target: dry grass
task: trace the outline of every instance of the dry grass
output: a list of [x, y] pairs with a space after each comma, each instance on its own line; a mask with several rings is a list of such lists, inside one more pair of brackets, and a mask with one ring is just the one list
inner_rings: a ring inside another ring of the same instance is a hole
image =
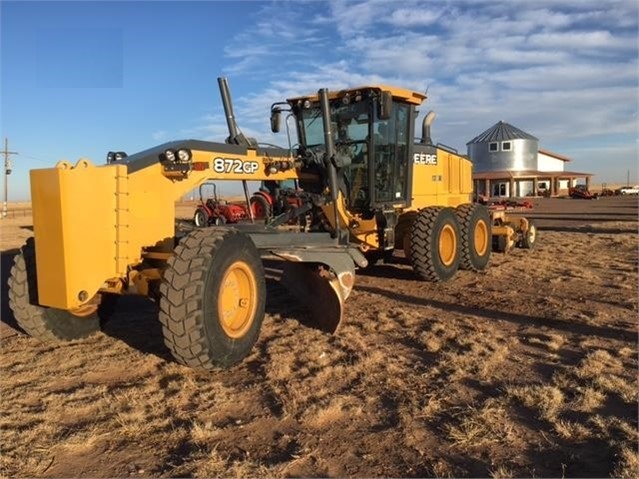
[[[0, 459], [1, 477], [454, 477], [638, 477], [637, 380], [637, 232], [627, 232], [627, 224], [598, 223], [587, 231], [541, 231], [538, 249], [493, 256], [490, 269], [482, 274], [462, 272], [451, 282], [427, 285], [415, 280], [405, 265], [387, 265], [377, 273], [359, 275], [339, 335], [330, 336], [300, 325], [305, 311], [284, 297], [279, 304], [272, 297], [258, 344], [246, 361], [232, 370], [198, 373], [172, 362], [163, 346], [154, 311], [136, 303], [123, 306], [101, 334], [60, 347], [45, 345], [19, 334], [4, 338], [0, 358], [0, 427], [3, 432]], [[15, 247], [30, 231], [3, 222], [3, 246]]]
[[482, 407], [469, 406], [454, 414], [455, 423], [446, 425], [445, 430], [453, 445], [464, 448], [478, 448], [492, 443], [511, 444], [514, 438], [512, 421], [503, 405], [490, 398]]
[[616, 463], [612, 471], [611, 476], [616, 478], [625, 479], [636, 479], [639, 475], [639, 455], [636, 448], [623, 447], [617, 455], [616, 459]]
[[515, 476], [512, 470], [503, 466], [499, 466], [489, 471], [489, 476], [493, 479], [510, 479], [515, 477]]
[[538, 418], [554, 422], [560, 412], [564, 408], [565, 398], [564, 394], [559, 387], [543, 385], [533, 385], [529, 386], [508, 387], [506, 391], [508, 395], [516, 399], [525, 406], [536, 411]]

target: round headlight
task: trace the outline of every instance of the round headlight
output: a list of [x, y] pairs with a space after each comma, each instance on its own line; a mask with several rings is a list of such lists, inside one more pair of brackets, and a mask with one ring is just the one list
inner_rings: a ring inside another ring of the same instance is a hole
[[310, 100], [307, 99], [303, 101], [303, 103], [302, 107], [305, 109], [307, 109], [311, 107], [311, 103]]
[[125, 152], [116, 152], [114, 156], [116, 161], [122, 160], [128, 156]]
[[180, 162], [186, 163], [186, 162], [190, 161], [192, 155], [190, 150], [186, 149], [179, 149], [177, 153], [177, 156]]
[[115, 153], [111, 151], [109, 152], [108, 152], [106, 160], [107, 160], [107, 164], [109, 164], [115, 161]]
[[176, 155], [174, 151], [169, 149], [164, 152], [165, 159], [168, 161], [174, 162], [176, 159]]

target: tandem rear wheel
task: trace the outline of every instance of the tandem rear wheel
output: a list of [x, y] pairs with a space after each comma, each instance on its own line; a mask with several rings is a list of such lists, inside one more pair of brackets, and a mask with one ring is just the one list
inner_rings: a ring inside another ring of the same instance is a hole
[[488, 210], [484, 205], [468, 203], [458, 206], [455, 211], [460, 226], [461, 234], [461, 251], [460, 268], [466, 270], [477, 271], [481, 271], [485, 270], [489, 263], [492, 247], [491, 217]]
[[37, 287], [35, 243], [34, 238], [29, 238], [14, 259], [8, 282], [9, 290], [9, 305], [19, 326], [32, 337], [44, 342], [62, 342], [85, 338], [100, 330], [102, 322], [106, 321], [114, 312], [119, 296], [110, 294], [103, 294], [99, 305], [78, 310], [77, 314], [64, 310], [39, 305]]
[[257, 340], [264, 316], [266, 296], [265, 276], [259, 252], [249, 237], [231, 228], [212, 228], [192, 231], [180, 241], [164, 272], [160, 289], [159, 314], [165, 343], [179, 363], [192, 367], [206, 370], [229, 367], [239, 362], [247, 356]]
[[413, 269], [421, 279], [435, 282], [449, 280], [457, 271], [460, 264], [460, 228], [454, 210], [448, 207], [428, 207], [418, 212], [411, 227], [409, 235], [405, 236], [404, 243], [404, 248], [409, 257]]

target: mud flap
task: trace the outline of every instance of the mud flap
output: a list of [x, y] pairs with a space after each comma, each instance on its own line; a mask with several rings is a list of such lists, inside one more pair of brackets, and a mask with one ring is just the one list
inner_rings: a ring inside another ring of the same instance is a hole
[[310, 326], [331, 334], [337, 332], [343, 318], [344, 304], [353, 288], [355, 275], [355, 265], [352, 258], [348, 254], [342, 253], [310, 252], [306, 251], [286, 252], [278, 251], [276, 255], [285, 260], [281, 282], [284, 287], [304, 305], [308, 308], [311, 317]]

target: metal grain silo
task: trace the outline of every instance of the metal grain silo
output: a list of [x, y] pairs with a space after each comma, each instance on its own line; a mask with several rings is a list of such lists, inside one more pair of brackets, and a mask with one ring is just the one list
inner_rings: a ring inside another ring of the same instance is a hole
[[468, 155], [474, 165], [474, 172], [509, 171], [537, 170], [538, 142], [537, 138], [505, 122], [500, 121], [467, 143]]

